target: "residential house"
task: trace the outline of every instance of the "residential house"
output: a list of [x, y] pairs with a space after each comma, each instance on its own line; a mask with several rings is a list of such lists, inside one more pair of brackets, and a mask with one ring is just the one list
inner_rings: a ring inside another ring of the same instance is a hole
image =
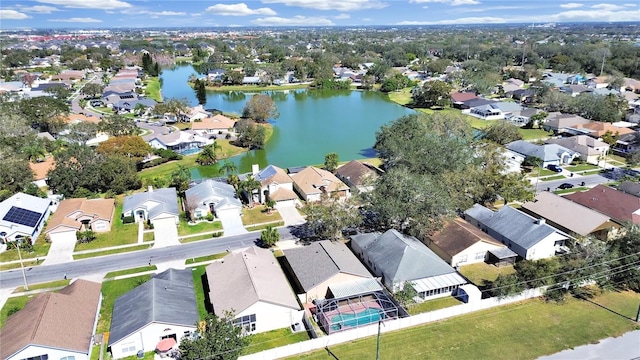
[[192, 131], [175, 131], [170, 128], [162, 128], [162, 132], [156, 132], [142, 137], [153, 149], [168, 149], [183, 154], [190, 154], [196, 152], [204, 146], [213, 142], [213, 141], [203, 137]]
[[622, 88], [619, 90], [622, 92], [630, 92], [640, 94], [640, 80], [635, 79], [631, 78], [626, 78], [625, 76], [624, 80], [624, 84]]
[[164, 272], [154, 275], [151, 279], [119, 297], [115, 300], [108, 342], [108, 349], [114, 359], [135, 356], [139, 351], [146, 352], [154, 351], [161, 340], [172, 338], [172, 344], [177, 348], [184, 337], [189, 337], [196, 329], [196, 324], [199, 319], [191, 269], [179, 270], [170, 268]]
[[452, 267], [416, 238], [402, 234], [395, 230], [389, 230], [384, 233], [370, 233], [354, 235], [351, 238], [351, 247], [356, 255], [363, 261], [375, 275], [382, 278], [382, 283], [393, 292], [401, 291], [407, 282], [417, 293], [419, 297], [423, 300], [451, 295], [455, 292], [459, 286], [468, 283]]
[[640, 149], [640, 132], [634, 132], [632, 133], [626, 134], [618, 136], [616, 143], [613, 147], [613, 151], [618, 155], [625, 156], [639, 149]]
[[370, 165], [356, 160], [351, 161], [338, 167], [336, 171], [337, 177], [350, 187], [353, 190], [360, 192], [367, 192], [373, 190], [373, 182], [379, 175], [378, 171]]
[[514, 113], [519, 112], [524, 108], [521, 105], [514, 102], [495, 102], [493, 103], [484, 105], [471, 108], [469, 114], [472, 116], [480, 118], [487, 120], [498, 120], [507, 118], [513, 116]]
[[350, 191], [348, 186], [341, 181], [333, 174], [326, 170], [310, 166], [299, 172], [290, 175], [293, 180], [293, 186], [295, 191], [306, 201], [320, 201], [323, 195], [331, 196], [336, 195], [340, 198], [346, 198], [350, 196]]
[[595, 77], [588, 79], [585, 83], [585, 85], [590, 88], [595, 89], [607, 88], [609, 85], [609, 78], [605, 76], [597, 76], [599, 77]]
[[191, 108], [189, 113], [188, 116], [190, 122], [192, 122], [206, 118], [211, 117], [212, 113], [204, 109], [202, 105], [200, 104], [196, 106]]
[[235, 189], [232, 185], [210, 179], [208, 179], [192, 187], [185, 192], [187, 211], [192, 214], [195, 218], [204, 218], [210, 213], [217, 217], [226, 216], [240, 216], [242, 211], [242, 203], [237, 197]]
[[113, 220], [113, 216], [115, 208], [115, 203], [114, 199], [97, 199], [76, 198], [62, 200], [58, 205], [56, 210], [49, 220], [47, 226], [45, 233], [50, 242], [54, 242], [59, 239], [66, 238], [76, 239], [76, 232], [86, 230], [90, 230], [98, 233], [110, 231]]
[[546, 223], [564, 232], [573, 236], [593, 236], [602, 240], [606, 240], [615, 233], [619, 225], [614, 222], [607, 216], [572, 201], [563, 197], [550, 192], [542, 192], [537, 194], [533, 201], [524, 203], [521, 208], [522, 211], [537, 218], [542, 218], [546, 220]]
[[252, 165], [252, 177], [260, 183], [260, 189], [253, 195], [256, 202], [265, 203], [269, 199], [276, 201], [276, 207], [289, 206], [294, 206], [299, 203], [299, 199], [293, 189], [293, 179], [282, 169], [273, 165], [269, 165], [261, 170], [257, 164]]
[[119, 92], [112, 90], [105, 90], [101, 97], [101, 101], [108, 107], [112, 107], [116, 104], [122, 101], [133, 101], [139, 98], [138, 94], [132, 91], [124, 92]]
[[498, 254], [501, 261], [515, 262], [517, 255], [500, 242], [494, 239], [471, 224], [461, 218], [458, 217], [447, 223], [444, 228], [427, 237], [426, 241], [426, 245], [441, 258], [453, 267], [483, 262], [490, 261], [492, 253]]
[[179, 224], [179, 215], [177, 194], [175, 188], [170, 188], [154, 189], [150, 186], [147, 192], [133, 194], [125, 197], [123, 204], [123, 217], [133, 216], [136, 223], [139, 221], [149, 221], [153, 224], [156, 221], [164, 219], [175, 219], [175, 224]]
[[631, 129], [624, 127], [619, 127], [615, 126], [610, 123], [604, 122], [595, 121], [588, 123], [575, 125], [575, 129], [585, 130], [588, 132], [585, 134], [595, 138], [601, 138], [608, 132], [615, 136], [617, 136], [636, 133]]
[[3, 242], [10, 241], [14, 241], [28, 237], [34, 244], [42, 229], [50, 213], [50, 200], [37, 197], [20, 192], [13, 195], [0, 203], [0, 238]]
[[34, 295], [22, 309], [9, 317], [0, 331], [0, 358], [4, 360], [38, 359], [43, 360], [49, 359], [90, 360], [93, 346], [93, 336], [95, 332], [102, 298], [100, 283], [79, 279], [57, 292], [47, 292]]
[[640, 183], [628, 181], [624, 181], [619, 185], [617, 187], [618, 190], [631, 195], [638, 197], [640, 197]]
[[597, 165], [601, 157], [608, 153], [610, 146], [606, 143], [595, 138], [585, 135], [578, 135], [571, 137], [545, 140], [547, 144], [555, 144], [563, 147], [580, 154], [580, 159], [586, 162]]
[[556, 144], [537, 145], [523, 140], [519, 140], [507, 144], [505, 147], [511, 153], [513, 157], [519, 158], [521, 164], [526, 157], [537, 157], [543, 161], [542, 166], [570, 164], [576, 158], [581, 154]]
[[563, 86], [565, 83], [567, 78], [567, 74], [559, 73], [555, 73], [549, 72], [551, 73], [546, 73], [543, 75], [542, 82], [545, 83], [550, 86], [556, 88]]
[[640, 198], [635, 196], [612, 188], [604, 185], [598, 185], [593, 188], [583, 192], [575, 192], [564, 197], [576, 203], [599, 212], [609, 217], [614, 221], [620, 224], [628, 222], [635, 224], [640, 224]]
[[520, 110], [514, 111], [509, 114], [505, 119], [508, 121], [513, 123], [518, 126], [523, 126], [529, 123], [531, 117], [540, 112], [540, 110], [532, 108], [523, 108]]
[[230, 132], [230, 129], [234, 128], [236, 121], [230, 118], [220, 114], [217, 115], [194, 120], [191, 125], [191, 129], [202, 136], [208, 137], [209, 135], [218, 134], [225, 134]]
[[207, 80], [212, 81], [222, 81], [224, 76], [226, 72], [224, 69], [213, 69], [215, 70], [210, 70], [207, 74]]
[[559, 90], [560, 91], [572, 96], [573, 97], [575, 97], [583, 93], [589, 93], [593, 92], [594, 89], [593, 89], [581, 84], [571, 84], [560, 87]]
[[471, 92], [454, 92], [450, 95], [452, 106], [455, 108], [463, 108], [465, 100], [466, 101], [477, 99], [480, 99], [475, 93]]
[[208, 288], [208, 298], [215, 314], [221, 318], [228, 312], [234, 312], [234, 323], [242, 327], [248, 333], [259, 333], [277, 329], [292, 327], [295, 323], [302, 324], [303, 311], [276, 258], [270, 250], [259, 248], [255, 246], [240, 252], [232, 252], [219, 261], [214, 262], [207, 266], [206, 273]]
[[42, 187], [47, 186], [48, 172], [55, 168], [55, 160], [53, 156], [51, 156], [40, 162], [29, 162], [29, 166], [34, 174], [34, 182], [38, 187]]
[[344, 243], [335, 241], [324, 240], [313, 242], [305, 246], [283, 250], [285, 258], [283, 265], [292, 278], [292, 284], [302, 303], [309, 303], [317, 299], [323, 299], [327, 297], [329, 286], [337, 284], [345, 284], [362, 279], [368, 279], [373, 278], [369, 272]]
[[566, 243], [570, 237], [547, 224], [545, 219], [537, 219], [509, 206], [504, 206], [497, 211], [493, 211], [479, 204], [475, 204], [464, 212], [464, 218], [469, 222], [478, 227], [494, 238], [500, 241], [525, 260], [537, 260], [552, 257], [558, 253], [567, 252]]
[[520, 89], [524, 86], [524, 81], [523, 81], [519, 79], [511, 78], [506, 80], [501, 84], [505, 93], [514, 91]]
[[467, 100], [462, 100], [460, 106], [461, 110], [463, 108], [462, 113], [468, 114], [469, 113], [471, 108], [479, 107], [482, 106], [494, 103], [497, 101], [488, 99], [483, 98], [477, 97], [476, 98], [472, 98]]
[[56, 74], [52, 75], [52, 80], [71, 81], [76, 81], [84, 79], [86, 74], [85, 71], [81, 70], [64, 70], [58, 74]]
[[245, 85], [255, 85], [260, 84], [260, 77], [258, 76], [245, 76], [242, 81], [242, 84]]
[[533, 89], [530, 88], [526, 89], [519, 89], [511, 91], [507, 91], [505, 95], [509, 96], [517, 101], [528, 104], [534, 101], [534, 100], [536, 96], [536, 91]]
[[543, 130], [548, 131], [552, 131], [556, 134], [560, 134], [566, 132], [568, 128], [574, 128], [578, 126], [578, 125], [591, 123], [592, 121], [584, 118], [580, 116], [572, 114], [550, 113], [542, 126]]
[[149, 98], [139, 97], [139, 98], [123, 100], [118, 101], [112, 104], [112, 107], [115, 113], [134, 113], [137, 107], [143, 107], [146, 109], [150, 109], [154, 108], [158, 103], [154, 100]]

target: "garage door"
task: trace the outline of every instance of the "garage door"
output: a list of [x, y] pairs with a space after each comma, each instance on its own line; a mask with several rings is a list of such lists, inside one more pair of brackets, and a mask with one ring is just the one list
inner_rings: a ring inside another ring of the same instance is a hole
[[277, 202], [275, 207], [276, 209], [280, 209], [282, 207], [295, 207], [296, 204], [296, 200], [294, 199], [290, 199], [292, 200], [285, 200], [279, 201]]
[[154, 229], [154, 238], [155, 236], [154, 248], [171, 246], [180, 244], [178, 237], [177, 226], [174, 218], [166, 218], [162, 219], [156, 219], [153, 221]]
[[63, 232], [49, 234], [49, 238], [52, 243], [45, 261], [43, 265], [50, 265], [70, 262], [73, 261], [73, 254], [76, 243], [76, 235], [75, 231], [67, 231]]
[[248, 232], [242, 223], [241, 217], [236, 209], [230, 209], [228, 210], [222, 210], [217, 213], [218, 217], [222, 224], [224, 232], [224, 236], [229, 236], [243, 234], [249, 233]]

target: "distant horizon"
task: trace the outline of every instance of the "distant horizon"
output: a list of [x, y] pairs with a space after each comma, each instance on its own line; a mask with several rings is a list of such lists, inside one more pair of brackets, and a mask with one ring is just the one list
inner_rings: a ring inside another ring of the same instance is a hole
[[450, 26], [528, 24], [613, 23], [640, 23], [640, 4], [635, 0], [581, 0], [527, 2], [499, 0], [266, 0], [228, 1], [191, 0], [185, 1], [163, 0], [150, 1], [146, 0], [4, 0], [0, 14], [1, 30], [94, 29], [197, 28], [241, 28], [322, 27], [413, 26]]

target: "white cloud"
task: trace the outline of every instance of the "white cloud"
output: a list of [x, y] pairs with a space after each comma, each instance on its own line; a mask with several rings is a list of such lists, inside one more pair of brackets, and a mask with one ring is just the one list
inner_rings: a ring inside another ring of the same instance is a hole
[[623, 4], [624, 6], [629, 7], [635, 7], [638, 5], [636, 4], [630, 3], [627, 3]]
[[37, 0], [38, 2], [52, 4], [70, 8], [100, 9], [101, 10], [119, 9], [132, 7], [132, 5], [126, 2], [118, 0]]
[[260, 15], [276, 15], [276, 12], [269, 8], [265, 8], [251, 9], [244, 3], [239, 3], [237, 4], [217, 4], [209, 7], [204, 11], [213, 13], [218, 15], [229, 16], [237, 16]]
[[52, 6], [40, 5], [35, 5], [37, 6], [24, 7], [20, 7], [20, 10], [23, 11], [28, 12], [45, 14], [49, 14], [56, 11], [62, 11]]
[[471, 5], [475, 5], [480, 4], [480, 1], [476, 0], [411, 0], [408, 2], [413, 3], [439, 3], [448, 4], [452, 6]]
[[3, 20], [20, 20], [30, 18], [30, 16], [24, 13], [15, 10], [11, 10], [1, 9], [0, 12], [0, 19]]
[[591, 6], [591, 8], [600, 10], [609, 11], [615, 11], [627, 9], [626, 8], [625, 6], [611, 4], [603, 3], [602, 4], [598, 4]]
[[569, 9], [578, 8], [584, 6], [583, 4], [579, 3], [565, 3], [560, 5], [561, 8]]
[[350, 15], [348, 14], [339, 14], [339, 15], [332, 17], [335, 19], [349, 19], [350, 17]]
[[498, 17], [464, 17], [466, 18], [451, 19], [435, 21], [402, 21], [396, 25], [443, 25], [466, 24], [474, 24], [483, 23], [490, 24], [488, 23], [494, 24], [507, 23], [506, 19]]
[[353, 11], [355, 10], [372, 9], [380, 9], [388, 6], [389, 5], [378, 0], [262, 0], [263, 3], [281, 3], [286, 5], [319, 10]]
[[549, 22], [563, 22], [586, 21], [613, 22], [624, 21], [637, 21], [640, 17], [640, 10], [635, 10], [615, 11], [598, 9], [596, 10], [577, 10], [561, 12], [556, 14], [542, 16], [538, 16], [536, 21]]
[[49, 21], [54, 22], [60, 22], [79, 23], [99, 23], [103, 21], [98, 19], [92, 18], [82, 18], [74, 17], [76, 18], [60, 19], [49, 19]]
[[322, 17], [315, 17], [295, 16], [291, 18], [273, 17], [259, 18], [252, 21], [253, 24], [264, 26], [331, 26], [335, 24], [332, 21], [326, 18]]
[[488, 7], [479, 7], [465, 8], [461, 8], [453, 10], [457, 13], [463, 12], [470, 13], [474, 13], [489, 12], [499, 10], [529, 10], [534, 8], [530, 6], [490, 6]]
[[142, 14], [146, 14], [157, 17], [160, 16], [185, 16], [186, 12], [165, 11], [158, 12], [148, 11], [147, 11], [139, 11], [138, 13]]

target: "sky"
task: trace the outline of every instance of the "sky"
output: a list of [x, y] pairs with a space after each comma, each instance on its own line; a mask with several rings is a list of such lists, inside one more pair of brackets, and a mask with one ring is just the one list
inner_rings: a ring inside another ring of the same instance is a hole
[[0, 10], [0, 29], [31, 28], [84, 28], [153, 27], [308, 26], [430, 25], [523, 23], [601, 22], [640, 21], [640, 0], [568, 0], [513, 0], [509, 1], [495, 0], [240, 0], [236, 1], [194, 0], [177, 1], [165, 0], [2, 0]]

